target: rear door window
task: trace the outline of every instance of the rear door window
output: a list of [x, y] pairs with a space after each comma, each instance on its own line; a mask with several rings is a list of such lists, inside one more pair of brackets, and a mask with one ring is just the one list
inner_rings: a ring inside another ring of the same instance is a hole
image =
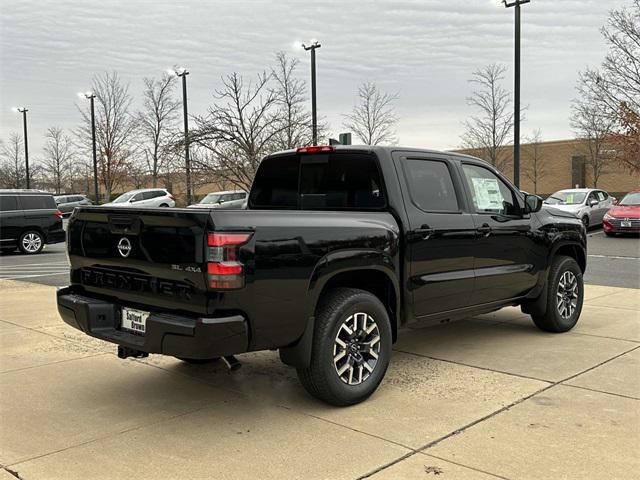
[[455, 212], [459, 211], [459, 205], [451, 175], [446, 163], [442, 161], [421, 159], [407, 159], [403, 164], [411, 198], [414, 204], [422, 210], [426, 212]]
[[14, 211], [19, 209], [17, 200], [16, 196], [4, 195], [0, 195], [0, 211]]
[[57, 209], [53, 196], [39, 195], [20, 195], [20, 202], [23, 210]]

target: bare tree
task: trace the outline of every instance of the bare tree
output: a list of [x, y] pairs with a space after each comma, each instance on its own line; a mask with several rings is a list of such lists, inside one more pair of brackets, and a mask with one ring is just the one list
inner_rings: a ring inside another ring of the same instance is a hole
[[609, 49], [600, 69], [588, 69], [580, 76], [580, 89], [601, 103], [604, 114], [616, 120], [616, 128], [612, 135], [612, 142], [617, 151], [617, 159], [633, 173], [640, 173], [640, 0], [633, 0], [630, 7], [611, 11], [607, 23], [601, 31]]
[[358, 88], [358, 102], [354, 107], [351, 113], [344, 115], [343, 127], [352, 132], [366, 145], [374, 145], [396, 143], [395, 129], [398, 119], [392, 103], [398, 99], [398, 93], [393, 94], [382, 92], [374, 82], [365, 82]]
[[276, 65], [272, 70], [272, 75], [275, 85], [275, 100], [274, 105], [277, 110], [277, 120], [282, 123], [280, 131], [274, 137], [273, 150], [283, 150], [312, 144], [312, 127], [311, 114], [306, 105], [306, 83], [294, 75], [299, 62], [297, 59], [288, 57], [285, 52], [277, 52], [276, 57]]
[[9, 137], [8, 142], [0, 144], [0, 185], [5, 188], [23, 188], [26, 184], [26, 174], [24, 158], [24, 146], [22, 136], [13, 132]]
[[60, 194], [66, 187], [71, 180], [73, 155], [71, 139], [64, 132], [60, 127], [49, 127], [45, 136], [46, 140], [43, 149], [44, 156], [41, 163], [42, 169], [45, 176], [51, 183], [56, 193]]
[[[134, 143], [137, 125], [135, 117], [131, 113], [131, 98], [128, 84], [123, 84], [117, 72], [106, 73], [94, 77], [92, 85], [93, 92], [96, 96], [95, 102], [96, 118], [96, 136], [98, 151], [98, 158], [99, 178], [105, 190], [106, 199], [109, 199], [113, 190], [122, 180], [134, 153]], [[91, 145], [91, 118], [89, 109], [78, 107], [81, 113], [83, 122], [77, 132], [78, 139], [89, 152]]]
[[612, 163], [615, 158], [615, 153], [612, 149], [611, 137], [616, 120], [607, 115], [606, 108], [601, 101], [579, 87], [579, 90], [583, 95], [572, 102], [571, 125], [577, 137], [583, 141], [585, 146], [583, 152], [586, 156], [585, 164], [589, 170], [593, 186], [596, 187], [601, 176]]
[[138, 114], [139, 133], [143, 144], [142, 150], [147, 172], [151, 176], [153, 187], [157, 187], [159, 174], [167, 167], [174, 154], [175, 136], [177, 132], [177, 120], [181, 104], [173, 98], [173, 91], [176, 80], [175, 76], [165, 75], [159, 79], [144, 78], [145, 88], [143, 92], [143, 108]]
[[547, 174], [547, 158], [544, 154], [541, 147], [542, 139], [542, 133], [539, 129], [534, 131], [532, 135], [527, 138], [528, 145], [524, 149], [525, 158], [528, 158], [528, 163], [525, 165], [524, 172], [527, 179], [532, 182], [534, 189], [534, 193], [538, 194], [538, 184]]
[[263, 156], [268, 153], [276, 138], [284, 129], [275, 112], [277, 94], [267, 86], [271, 76], [264, 73], [259, 75], [256, 81], [247, 84], [239, 74], [235, 73], [222, 78], [223, 87], [215, 92], [216, 102], [209, 110], [208, 115], [196, 118], [196, 127], [191, 137], [191, 141], [206, 149], [206, 154], [199, 158], [199, 168], [203, 168], [225, 181], [245, 190], [249, 190], [258, 166]]
[[512, 132], [514, 120], [513, 106], [510, 94], [501, 84], [507, 67], [497, 64], [491, 64], [474, 72], [473, 77], [470, 82], [476, 89], [467, 100], [467, 104], [477, 110], [478, 114], [464, 122], [465, 132], [462, 137], [463, 147], [480, 150], [480, 156], [501, 170], [507, 166], [510, 156], [503, 147], [513, 140]]

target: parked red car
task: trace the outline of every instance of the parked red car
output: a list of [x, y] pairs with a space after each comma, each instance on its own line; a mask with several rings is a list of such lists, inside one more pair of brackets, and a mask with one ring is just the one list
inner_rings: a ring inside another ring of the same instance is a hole
[[616, 205], [611, 208], [605, 215], [603, 219], [603, 227], [604, 231], [607, 236], [612, 236], [617, 233], [625, 233], [629, 232], [640, 233], [640, 189], [629, 193]]

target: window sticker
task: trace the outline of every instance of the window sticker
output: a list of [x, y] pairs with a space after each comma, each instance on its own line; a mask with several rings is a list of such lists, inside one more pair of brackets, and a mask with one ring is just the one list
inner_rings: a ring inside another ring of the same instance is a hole
[[480, 210], [503, 210], [503, 200], [497, 180], [492, 178], [479, 178], [475, 177], [470, 180], [472, 180], [477, 208]]

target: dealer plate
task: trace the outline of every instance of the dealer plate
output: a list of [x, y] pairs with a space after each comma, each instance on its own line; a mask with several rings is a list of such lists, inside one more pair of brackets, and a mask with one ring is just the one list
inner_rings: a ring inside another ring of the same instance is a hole
[[146, 322], [151, 312], [147, 312], [129, 308], [123, 307], [122, 310], [122, 329], [130, 331], [139, 334], [144, 334], [146, 330]]

